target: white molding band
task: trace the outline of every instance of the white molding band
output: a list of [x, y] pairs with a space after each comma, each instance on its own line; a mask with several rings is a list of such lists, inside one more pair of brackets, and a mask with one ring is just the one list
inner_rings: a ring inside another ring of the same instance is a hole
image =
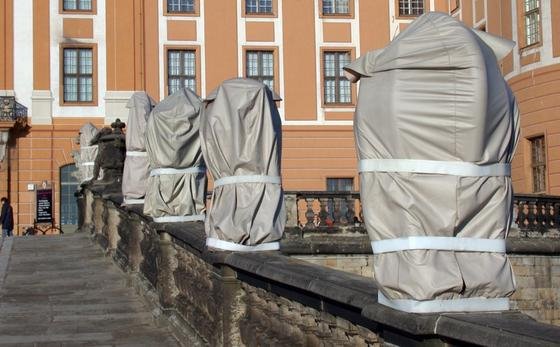
[[378, 303], [390, 307], [394, 309], [411, 313], [423, 313], [446, 312], [467, 312], [490, 311], [507, 311], [510, 307], [508, 298], [491, 298], [479, 297], [443, 300], [433, 300], [419, 301], [411, 299], [389, 299], [380, 291], [378, 291]]
[[146, 199], [127, 199], [125, 196], [124, 200], [124, 204], [126, 205], [139, 204], [144, 204], [145, 200]]
[[98, 145], [92, 145], [90, 146], [80, 146], [80, 149], [84, 149], [88, 150], [90, 149], [94, 149], [98, 148]]
[[281, 184], [281, 176], [253, 175], [238, 175], [236, 176], [227, 176], [214, 181], [214, 187], [230, 184], [245, 183], [260, 183]]
[[221, 240], [214, 238], [207, 238], [206, 243], [208, 247], [231, 251], [249, 252], [262, 251], [272, 251], [280, 249], [280, 242], [269, 242], [251, 246], [238, 244], [236, 243]]
[[489, 239], [475, 238], [453, 237], [423, 236], [413, 236], [409, 237], [381, 240], [371, 242], [372, 249], [374, 254], [411, 250], [437, 250], [454, 251], [477, 252], [486, 252], [505, 253], [506, 249], [506, 241], [503, 239]]
[[511, 165], [508, 163], [499, 163], [487, 165], [478, 165], [470, 162], [450, 161], [419, 160], [411, 159], [365, 159], [359, 161], [358, 168], [358, 172], [402, 172], [413, 173], [436, 174], [452, 175], [457, 176], [511, 176]]
[[189, 216], [169, 216], [155, 217], [154, 216], [153, 221], [157, 223], [169, 223], [182, 222], [203, 221], [205, 220], [205, 215], [191, 215]]
[[145, 151], [126, 151], [126, 156], [133, 157], [147, 157], [147, 152]]
[[150, 176], [170, 175], [179, 174], [192, 174], [205, 173], [207, 168], [203, 167], [190, 167], [188, 168], [181, 169], [169, 168], [160, 168], [154, 169], [150, 171]]

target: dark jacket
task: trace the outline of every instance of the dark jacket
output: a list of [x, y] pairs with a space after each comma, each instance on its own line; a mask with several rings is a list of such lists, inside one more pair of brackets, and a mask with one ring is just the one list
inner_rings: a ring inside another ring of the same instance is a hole
[[10, 206], [8, 202], [5, 202], [2, 206], [0, 218], [0, 220], [2, 224], [2, 229], [11, 230], [13, 230], [14, 223], [13, 218], [13, 210], [11, 206]]

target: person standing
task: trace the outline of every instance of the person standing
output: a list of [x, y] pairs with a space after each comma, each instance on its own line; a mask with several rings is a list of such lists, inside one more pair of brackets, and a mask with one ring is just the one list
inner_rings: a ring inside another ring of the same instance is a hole
[[14, 223], [13, 222], [13, 210], [9, 203], [8, 199], [5, 196], [0, 199], [2, 204], [0, 217], [0, 221], [2, 225], [2, 237], [12, 236]]

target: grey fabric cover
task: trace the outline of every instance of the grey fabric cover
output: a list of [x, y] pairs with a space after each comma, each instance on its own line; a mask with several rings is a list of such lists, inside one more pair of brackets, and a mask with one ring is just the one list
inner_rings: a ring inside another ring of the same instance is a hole
[[[163, 168], [184, 169], [192, 167], [205, 167], [200, 146], [199, 127], [199, 117], [202, 104], [202, 100], [188, 88], [183, 88], [168, 96], [154, 107], [147, 123], [146, 130], [146, 148], [150, 163], [150, 169]], [[144, 213], [153, 217], [203, 215], [205, 211], [205, 200], [207, 181], [205, 173], [184, 173], [167, 175], [149, 176], [144, 205]]]
[[[344, 68], [356, 79], [362, 78], [354, 123], [355, 138], [359, 159], [415, 159], [468, 162], [478, 164], [511, 163], [519, 135], [519, 116], [514, 96], [501, 74], [493, 49], [501, 55], [512, 42], [484, 34], [480, 35], [449, 16], [439, 13], [429, 13], [420, 17], [385, 48], [368, 53]], [[510, 177], [468, 177], [447, 175], [394, 172], [365, 172], [360, 175], [360, 190], [366, 227], [372, 241], [412, 236], [435, 236], [504, 239], [508, 233], [512, 215], [512, 186]], [[481, 252], [462, 252], [431, 250], [413, 250], [374, 254], [374, 278], [383, 294], [388, 298], [422, 300], [476, 297], [496, 298], [509, 296], [516, 288], [511, 266], [505, 254]]]
[[93, 162], [94, 162], [98, 152], [98, 146], [91, 146], [90, 142], [95, 136], [99, 131], [92, 123], [86, 123], [81, 127], [79, 131], [80, 145], [79, 162], [76, 163], [78, 169], [80, 173], [80, 182], [82, 183], [89, 180], [93, 178], [93, 168], [94, 170]]
[[[215, 181], [224, 177], [246, 175], [281, 176], [281, 121], [274, 99], [278, 99], [265, 85], [255, 80], [238, 78], [226, 81], [210, 94], [207, 100], [207, 105], [203, 112], [201, 127], [202, 147], [207, 166]], [[281, 185], [268, 183], [237, 183], [215, 187], [205, 225], [208, 237], [247, 246], [252, 246], [280, 240], [282, 236], [286, 219], [283, 192]]]
[[[128, 101], [127, 106], [129, 112], [126, 136], [126, 146], [127, 152], [146, 152], [145, 139], [145, 131], [148, 118], [155, 102], [146, 92], [135, 92]], [[124, 165], [123, 179], [122, 184], [122, 192], [126, 203], [126, 199], [140, 199], [144, 197], [146, 193], [146, 187], [149, 174], [149, 161], [147, 156], [135, 156], [127, 154]]]

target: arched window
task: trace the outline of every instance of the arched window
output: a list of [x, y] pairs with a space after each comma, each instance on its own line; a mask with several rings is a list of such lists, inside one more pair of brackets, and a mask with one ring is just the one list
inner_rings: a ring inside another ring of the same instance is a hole
[[75, 175], [77, 169], [74, 164], [71, 164], [60, 167], [60, 227], [65, 232], [72, 232], [77, 228], [78, 222], [78, 210], [76, 198], [74, 195], [78, 187], [79, 182]]

